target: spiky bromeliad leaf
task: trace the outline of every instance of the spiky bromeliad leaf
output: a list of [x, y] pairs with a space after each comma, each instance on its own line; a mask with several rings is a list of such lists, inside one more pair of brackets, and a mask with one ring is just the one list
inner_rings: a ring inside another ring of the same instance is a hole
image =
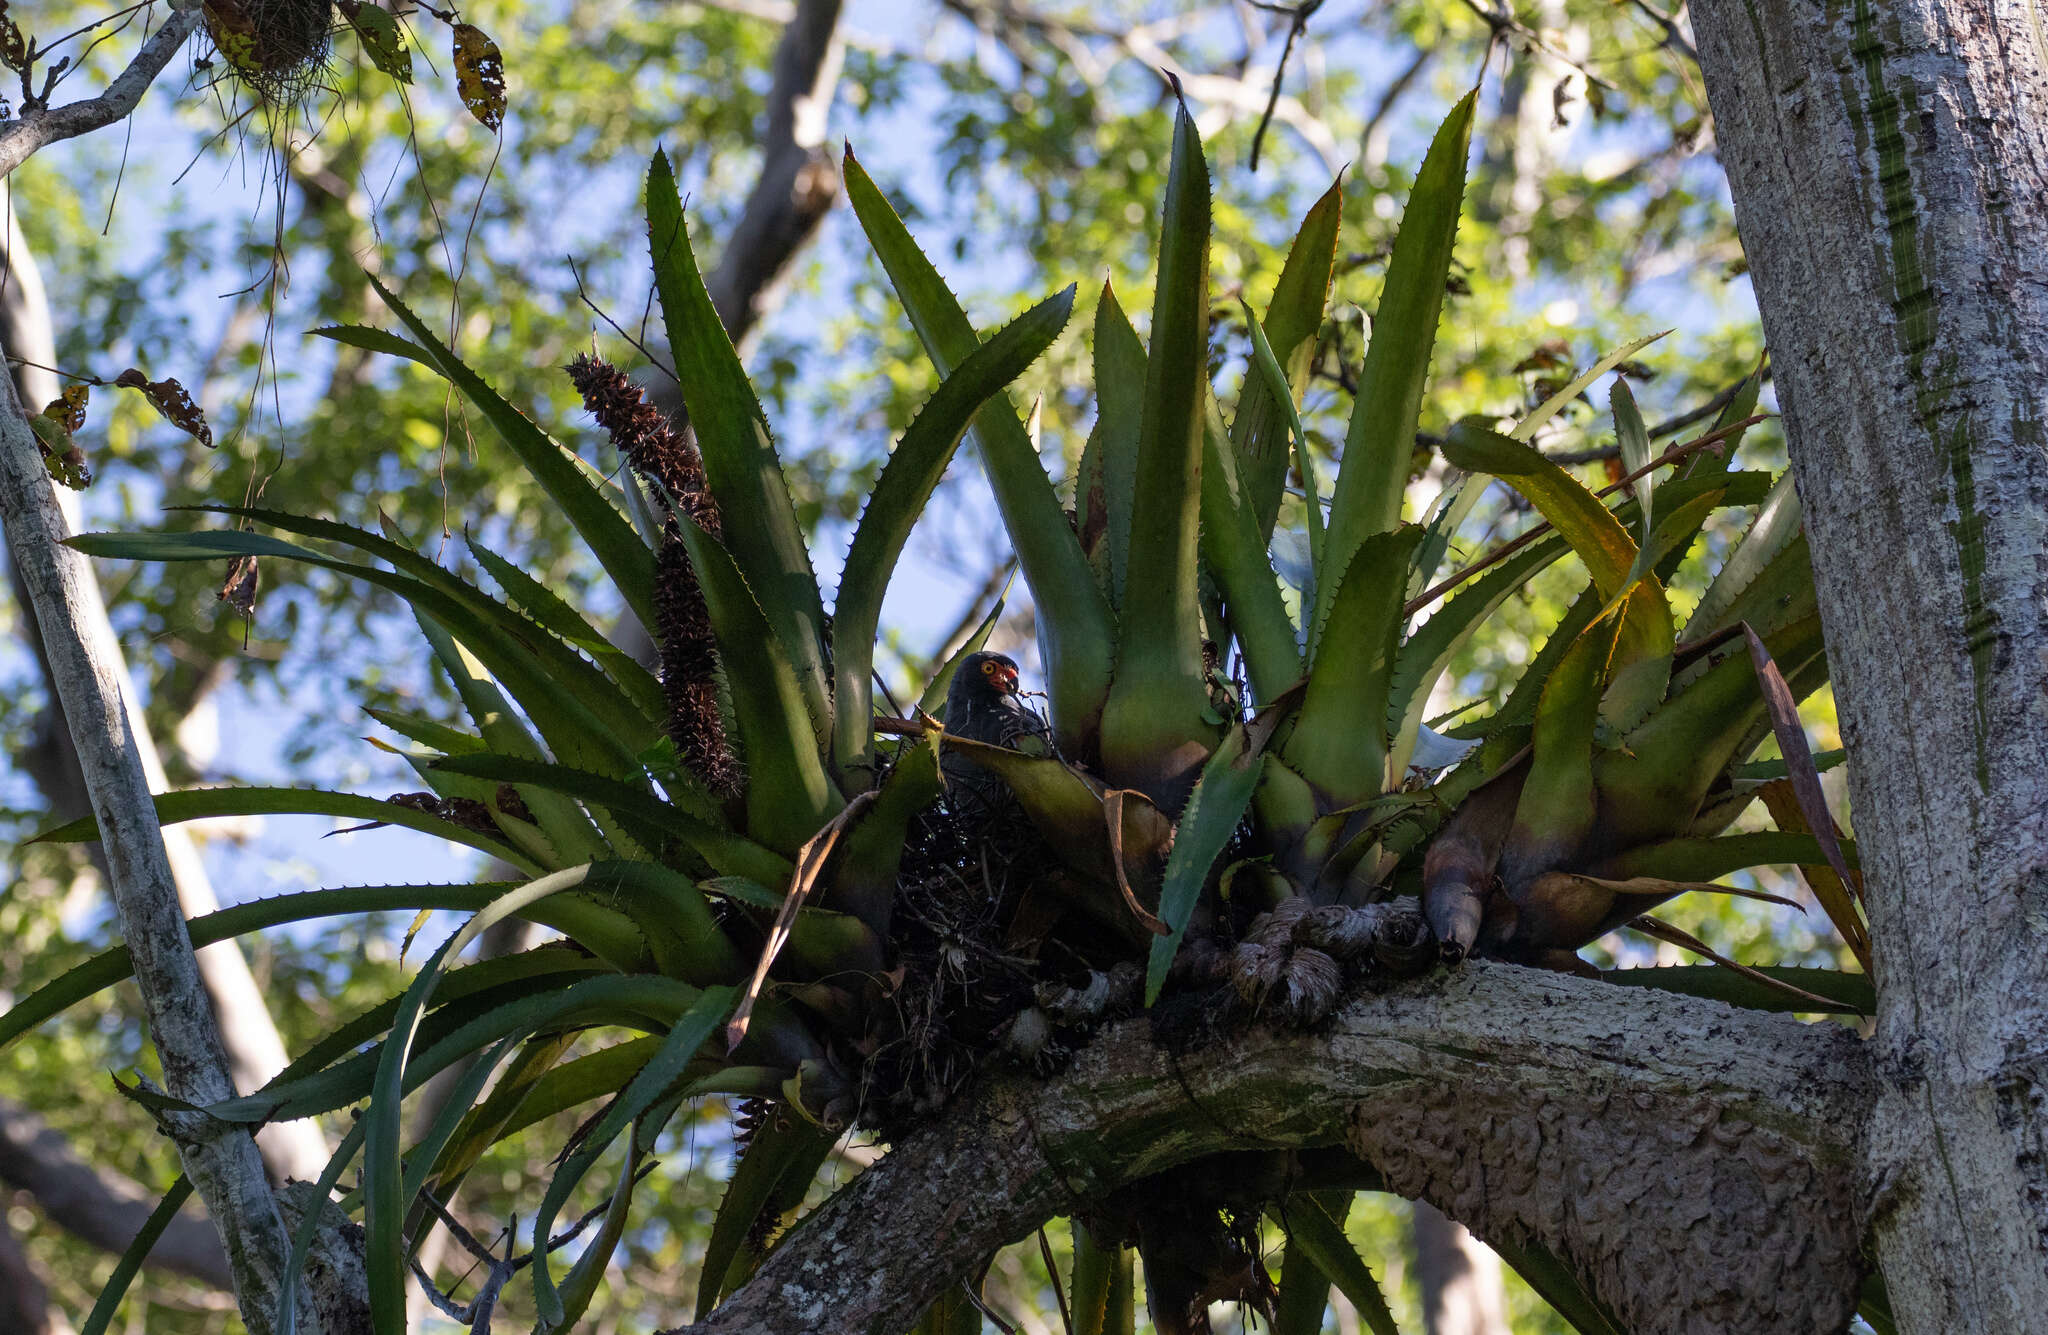
[[1206, 398], [1210, 193], [1207, 170], [1193, 118], [1183, 104], [1177, 112], [1166, 198], [1136, 469], [1127, 581], [1144, 596], [1130, 599], [1121, 616], [1116, 673], [1103, 714], [1102, 755], [1111, 782], [1137, 788], [1171, 811], [1183, 799], [1216, 736], [1201, 647], [1201, 616], [1196, 586]]
[[403, 1219], [409, 1203], [402, 1195], [402, 1101], [406, 1086], [408, 1058], [424, 1012], [444, 971], [466, 946], [491, 925], [556, 894], [582, 885], [588, 868], [575, 868], [542, 877], [502, 896], [481, 911], [437, 950], [405, 993], [379, 1055], [368, 1112], [363, 1119], [365, 1167], [363, 1177], [367, 1267], [372, 1320], [379, 1330], [402, 1330], [405, 1321]]
[[1445, 456], [1459, 467], [1500, 477], [1530, 500], [1584, 561], [1604, 604], [1602, 615], [1618, 610], [1620, 619], [1604, 678], [1606, 691], [1601, 704], [1601, 719], [1618, 729], [1632, 727], [1663, 697], [1669, 678], [1676, 631], [1664, 589], [1617, 518], [1570, 475], [1531, 446], [1468, 421], [1454, 425], [1445, 444]]
[[81, 1335], [104, 1335], [112, 1322], [130, 1286], [157, 1242], [192, 1193], [193, 1185], [190, 1178], [181, 1173], [146, 1219], [106, 1280], [81, 1329]]
[[1392, 252], [1351, 419], [1333, 498], [1323, 566], [1317, 573], [1317, 603], [1308, 627], [1312, 665], [1339, 586], [1365, 539], [1399, 526], [1403, 491], [1414, 449], [1414, 436], [1443, 299], [1462, 199], [1477, 90], [1458, 102], [1437, 132], [1413, 186]]
[[[1245, 303], [1246, 325], [1254, 348], [1246, 392], [1254, 382], [1264, 388], [1266, 402], [1278, 411], [1285, 428], [1288, 450], [1302, 483], [1304, 519], [1312, 568], [1321, 567], [1325, 538], [1320, 489], [1306, 434], [1297, 409], [1293, 382], [1272, 346], [1260, 321]], [[1266, 520], [1260, 532], [1270, 544], [1272, 521]], [[1303, 356], [1295, 359], [1305, 366], [1310, 348], [1305, 348]], [[1241, 418], [1244, 410], [1241, 396], [1239, 412]]]
[[[1334, 269], [1335, 249], [1341, 224], [1342, 194], [1340, 182], [1334, 183], [1307, 212], [1290, 247], [1263, 321], [1254, 321], [1255, 354], [1261, 342], [1280, 375], [1249, 374], [1232, 422], [1232, 439], [1262, 540], [1270, 538], [1278, 513], [1290, 456], [1290, 439], [1297, 450], [1304, 448], [1293, 409], [1304, 383], [1323, 319]], [[1312, 522], [1320, 524], [1320, 515], [1312, 504]]]
[[836, 1136], [793, 1116], [783, 1123], [772, 1119], [758, 1129], [742, 1153], [714, 1219], [700, 1275], [695, 1317], [701, 1321], [724, 1295], [737, 1287], [759, 1258], [743, 1256], [743, 1247], [761, 1220], [776, 1220], [799, 1203], [817, 1172], [831, 1152]]
[[[536, 1246], [533, 1280], [537, 1307], [546, 1326], [560, 1329], [566, 1318], [564, 1301], [555, 1285], [545, 1240], [550, 1236], [554, 1220], [573, 1189], [615, 1139], [659, 1100], [671, 1085], [681, 1082], [686, 1067], [727, 1016], [737, 995], [736, 988], [710, 988], [671, 1029], [658, 1050], [553, 1175], [534, 1223]], [[630, 1163], [625, 1176], [629, 1183], [632, 1175]]]
[[883, 596], [911, 529], [947, 467], [960, 440], [983, 405], [1026, 369], [1065, 327], [1076, 291], [1070, 286], [1012, 321], [962, 361], [919, 411], [878, 478], [848, 553], [834, 607], [833, 652], [835, 716], [834, 760], [843, 782], [862, 788], [874, 766], [871, 667]]
[[746, 794], [748, 836], [789, 857], [844, 806], [844, 800], [827, 779], [797, 670], [773, 632], [765, 612], [726, 548], [685, 515], [676, 521], [699, 581], [725, 660], [748, 663], [750, 669], [728, 674], [734, 709], [746, 748], [749, 777]]
[[638, 769], [634, 750], [652, 740], [652, 721], [637, 711], [609, 679], [507, 607], [437, 568], [431, 577], [402, 568], [424, 559], [400, 545], [345, 526], [295, 516], [265, 514], [264, 523], [283, 523], [365, 548], [401, 567], [398, 571], [338, 558], [311, 548], [255, 533], [236, 530], [80, 535], [67, 543], [90, 555], [139, 560], [178, 561], [273, 555], [326, 568], [398, 594], [419, 614], [435, 619], [462, 640], [498, 680], [513, 692], [548, 742], [563, 759], [602, 771], [628, 774]]
[[1137, 479], [1137, 457], [1143, 411], [1147, 353], [1106, 278], [1098, 301], [1093, 332], [1093, 368], [1097, 399], [1097, 420], [1091, 440], [1100, 483], [1099, 498], [1092, 484], [1086, 501], [1091, 515], [1099, 508], [1107, 547], [1108, 595], [1114, 607], [1124, 603]]
[[1593, 774], [1595, 730], [1607, 666], [1613, 653], [1618, 628], [1615, 617], [1600, 618], [1577, 638], [1547, 681], [1536, 710], [1528, 775], [1522, 787], [1503, 857], [1502, 875], [1512, 884], [1551, 867], [1581, 843], [1597, 817]]
[[[1602, 980], [1624, 986], [1649, 987], [1686, 995], [1703, 997], [1758, 1011], [1814, 1013], [1811, 1003], [1799, 1001], [1784, 991], [1718, 965], [1673, 965], [1602, 971]], [[1800, 992], [1829, 1000], [1828, 1013], [1866, 1015], [1875, 1014], [1875, 991], [1870, 975], [1836, 969], [1782, 966], [1751, 966], [1755, 972]]]
[[[425, 812], [365, 796], [314, 789], [263, 787], [227, 787], [170, 792], [156, 795], [154, 801], [160, 825], [230, 816], [265, 815], [306, 815], [331, 816], [404, 827], [435, 836], [499, 857], [524, 871], [537, 870], [522, 854], [498, 835], [484, 833]], [[98, 838], [97, 819], [88, 815], [41, 832], [29, 842], [76, 843]]]
[[1262, 750], [1266, 727], [1255, 733], [1243, 724], [1231, 727], [1205, 766], [1176, 829], [1160, 895], [1158, 915], [1170, 933], [1153, 939], [1147, 970], [1145, 1000], [1148, 1007], [1158, 999], [1211, 869], [1241, 822], [1260, 779], [1265, 759]]
[[1298, 1244], [1303, 1254], [1351, 1301], [1374, 1335], [1400, 1335], [1379, 1284], [1338, 1223], [1316, 1193], [1303, 1192], [1290, 1197], [1284, 1219], [1290, 1244]]
[[822, 602], [808, 554], [763, 412], [701, 279], [690, 245], [680, 198], [665, 152], [656, 151], [645, 188], [657, 290], [684, 399], [696, 432], [706, 475], [720, 509], [730, 560], [752, 591], [787, 660], [820, 740], [829, 738], [830, 709], [824, 651]]
[[[1115, 641], [1111, 609], [1025, 430], [1006, 395], [997, 395], [977, 416], [973, 430], [1001, 516], [1038, 610], [1041, 640], [1046, 657], [1054, 727], [1060, 747], [1070, 755], [1092, 754], [1103, 704], [1108, 694]], [[945, 375], [974, 351], [979, 339], [959, 303], [850, 150], [843, 160], [847, 196], [933, 364]]]
[[[372, 274], [367, 279], [384, 303], [407, 327], [424, 362], [463, 394], [482, 414], [574, 526], [628, 604], [645, 624], [653, 624], [653, 557], [627, 520], [587, 479], [572, 456], [500, 396], [435, 337], [430, 328]], [[379, 350], [403, 353], [398, 339], [387, 336]], [[337, 331], [316, 331], [334, 337]]]
[[1223, 594], [1228, 629], [1242, 651], [1254, 696], [1261, 702], [1276, 699], [1301, 676], [1301, 658], [1297, 638], [1243, 484], [1239, 460], [1228, 439], [1212, 400], [1205, 415], [1203, 470], [1201, 481], [1201, 549], [1204, 561]]
[[1389, 707], [1409, 560], [1423, 533], [1419, 526], [1407, 525], [1373, 534], [1354, 548], [1351, 563], [1336, 581], [1321, 649], [1311, 670], [1299, 717], [1281, 752], [1288, 764], [1315, 788], [1329, 809], [1351, 805], [1386, 791]]

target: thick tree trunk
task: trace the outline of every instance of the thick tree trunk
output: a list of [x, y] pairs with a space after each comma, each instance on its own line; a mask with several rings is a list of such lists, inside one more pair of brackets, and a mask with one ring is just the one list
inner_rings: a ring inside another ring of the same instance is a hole
[[1869, 891], [1879, 1002], [1875, 1068], [1881, 1085], [1867, 1168], [1877, 1247], [1902, 1329], [1919, 1332], [2039, 1330], [2048, 1298], [2048, 812], [2048, 265], [2048, 19], [2031, 0], [1700, 1], [1692, 9], [1718, 133], [1770, 347], [1808, 521], [1851, 773], [1851, 795]]

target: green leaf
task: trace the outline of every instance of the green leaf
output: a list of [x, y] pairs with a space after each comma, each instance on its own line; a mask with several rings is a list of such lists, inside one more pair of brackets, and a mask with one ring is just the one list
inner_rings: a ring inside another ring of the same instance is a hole
[[1613, 600], [1625, 589], [1638, 549], [1614, 515], [1580, 483], [1532, 447], [1470, 421], [1462, 421], [1452, 426], [1444, 447], [1445, 457], [1458, 467], [1499, 477], [1527, 498], [1582, 558], [1603, 600]]
[[737, 995], [737, 988], [721, 987], [707, 990], [669, 1032], [662, 1045], [554, 1173], [533, 1224], [536, 1241], [533, 1271], [536, 1302], [543, 1323], [558, 1329], [566, 1320], [565, 1306], [554, 1284], [547, 1239], [551, 1237], [554, 1222], [570, 1193], [609, 1146], [673, 1084], [681, 1079], [686, 1068], [730, 1012]]
[[417, 344], [389, 332], [369, 326], [340, 325], [320, 327], [310, 330], [308, 336], [324, 337], [336, 342], [387, 355], [397, 356], [413, 361], [430, 370], [436, 370], [436, 364], [431, 354]]
[[1281, 752], [1289, 765], [1314, 787], [1329, 809], [1349, 805], [1387, 791], [1390, 703], [1410, 557], [1423, 534], [1418, 526], [1408, 525], [1374, 534], [1355, 547], [1350, 565], [1335, 582], [1323, 644], [1311, 672], [1300, 715]]
[[727, 550], [688, 516], [678, 516], [678, 525], [726, 663], [747, 665], [747, 670], [728, 672], [727, 679], [747, 754], [747, 834], [785, 856], [793, 856], [845, 803], [827, 779], [795, 666], [782, 649], [759, 602]]
[[810, 560], [761, 406], [705, 288], [690, 245], [681, 203], [666, 155], [657, 150], [648, 175], [646, 198], [656, 283], [677, 376], [703, 458], [705, 474], [720, 511], [724, 540], [733, 564], [750, 587], [790, 666], [820, 742], [829, 737], [830, 707], [824, 649], [822, 604]]
[[1801, 536], [1802, 513], [1789, 468], [1780, 475], [1760, 509], [1698, 602], [1686, 626], [1685, 637], [1690, 643], [1700, 641], [1712, 633], [1745, 618], [1731, 615], [1740, 596], [1759, 580], [1767, 568]]
[[1166, 198], [1136, 465], [1127, 587], [1144, 595], [1128, 599], [1122, 611], [1115, 675], [1103, 716], [1102, 761], [1112, 782], [1139, 789], [1169, 808], [1178, 801], [1214, 740], [1214, 728], [1203, 719], [1209, 705], [1197, 581], [1206, 403], [1210, 184], [1194, 120], [1183, 104], [1177, 112]]
[[[1072, 754], [1090, 753], [1109, 688], [1115, 640], [1110, 608], [1031, 442], [1006, 395], [998, 395], [976, 418], [974, 433], [1003, 522], [1033, 596], [1047, 665], [1054, 727], [1061, 748]], [[946, 375], [973, 351], [979, 340], [958, 302], [849, 150], [844, 159], [844, 181], [849, 200], [933, 364]]]
[[1447, 601], [1399, 647], [1389, 692], [1387, 724], [1390, 738], [1389, 773], [1393, 776], [1403, 776], [1413, 756], [1429, 697], [1454, 656], [1495, 611], [1535, 575], [1568, 551], [1567, 544], [1555, 536], [1535, 543], [1491, 571]]
[[1312, 663], [1343, 577], [1366, 538], [1399, 526], [1403, 493], [1414, 449], [1414, 438], [1449, 271], [1462, 199], [1477, 90], [1461, 99], [1437, 131], [1411, 193], [1393, 249], [1358, 388], [1334, 494], [1324, 564], [1317, 572], [1317, 603], [1308, 638]]
[[1131, 526], [1137, 491], [1137, 463], [1147, 377], [1147, 352], [1106, 279], [1096, 309], [1093, 344], [1093, 370], [1097, 401], [1096, 446], [1100, 462], [1103, 512], [1109, 553], [1110, 601], [1117, 607], [1123, 606], [1131, 541]]
[[847, 834], [847, 847], [838, 871], [831, 906], [855, 915], [883, 940], [888, 937], [900, 866], [913, 819], [944, 792], [939, 760], [940, 733], [934, 729], [921, 738], [907, 739], [896, 754], [895, 762], [881, 787], [875, 805]]
[[1531, 758], [1502, 855], [1500, 873], [1511, 887], [1554, 866], [1581, 845], [1597, 816], [1593, 769], [1596, 727], [1605, 671], [1614, 650], [1619, 623], [1607, 616], [1581, 633], [1547, 681], [1535, 714]]
[[1104, 1335], [1108, 1303], [1117, 1263], [1123, 1249], [1118, 1243], [1101, 1241], [1078, 1216], [1069, 1220], [1072, 1237], [1072, 1269], [1070, 1277], [1070, 1313], [1073, 1335]]
[[503, 589], [508, 599], [543, 629], [598, 659], [603, 671], [623, 690], [647, 719], [658, 721], [666, 718], [667, 707], [658, 678], [615, 645], [567, 602], [515, 564], [486, 547], [473, 536], [465, 534], [465, 544], [482, 569]]
[[[1305, 523], [1313, 568], [1320, 568], [1325, 544], [1321, 494], [1306, 435], [1297, 410], [1291, 385], [1260, 323], [1245, 304], [1247, 327], [1253, 344], [1252, 379], [1265, 388], [1265, 402], [1278, 407], [1285, 430], [1285, 439], [1303, 483]], [[1260, 532], [1269, 541], [1273, 521], [1264, 522]]]
[[[1754, 743], [1751, 728], [1766, 725], [1765, 704], [1748, 654], [1731, 652], [1657, 708], [1642, 724], [1625, 735], [1619, 748], [1602, 752], [1595, 764], [1603, 833], [1615, 847], [1672, 838], [1686, 831], [1712, 786]], [[1809, 617], [1765, 638], [1770, 654], [1789, 678], [1796, 678], [1809, 662], [1825, 662], [1819, 618]]]
[[380, 1331], [402, 1330], [405, 1322], [403, 1220], [410, 1203], [402, 1195], [402, 1106], [412, 1045], [426, 1007], [449, 962], [488, 927], [552, 895], [582, 885], [588, 869], [576, 868], [542, 877], [504, 895], [476, 915], [436, 951], [405, 994], [378, 1057], [369, 1109], [363, 1120], [365, 1130], [363, 1183], [369, 1296], [372, 1320]]
[[1266, 546], [1259, 536], [1257, 520], [1243, 486], [1239, 464], [1212, 402], [1207, 413], [1201, 487], [1201, 554], [1204, 562], [1223, 594], [1230, 631], [1242, 651], [1255, 698], [1261, 701], [1275, 700], [1301, 677], [1301, 657], [1294, 624], [1288, 615]]
[[188, 1176], [180, 1174], [137, 1232], [103, 1285], [81, 1329], [80, 1335], [105, 1335], [135, 1277], [158, 1240], [176, 1216], [194, 1188]]
[[[1617, 377], [1611, 390], [1610, 406], [1615, 424], [1620, 457], [1625, 473], [1634, 473], [1648, 464], [1652, 457], [1646, 426], [1625, 379]], [[1657, 478], [1653, 471], [1635, 479], [1631, 486], [1633, 495], [1639, 503], [1641, 547], [1649, 547], [1654, 522], [1653, 497]]]
[[[1625, 986], [1650, 987], [1686, 995], [1708, 998], [1751, 1009], [1775, 1012], [1811, 1013], [1811, 1006], [1732, 970], [1709, 964], [1604, 970], [1602, 980]], [[1760, 973], [1805, 992], [1835, 1001], [1839, 1008], [1837, 1014], [1875, 1015], [1876, 998], [1872, 979], [1866, 974], [1830, 969], [1782, 966], [1753, 966]]]
[[429, 364], [477, 408], [577, 530], [628, 605], [646, 626], [656, 624], [652, 597], [654, 573], [653, 555], [623, 515], [591, 485], [569, 453], [504, 400], [435, 337], [430, 328], [371, 273], [367, 281], [423, 348]]
[[1526, 443], [1531, 442], [1542, 425], [1575, 400], [1596, 380], [1650, 344], [1667, 336], [1672, 331], [1666, 330], [1634, 340], [1616, 349], [1600, 359], [1590, 368], [1574, 378], [1516, 424], [1509, 433], [1512, 439]]
[[772, 882], [787, 878], [791, 869], [788, 859], [748, 839], [703, 821], [635, 786], [544, 761], [476, 751], [465, 755], [444, 757], [432, 766], [436, 771], [547, 789], [607, 807], [615, 814], [655, 833], [664, 830], [682, 840], [719, 874], [743, 875]]
[[[1607, 857], [1589, 870], [1594, 875], [1615, 880], [1642, 877], [1690, 881], [1709, 881], [1745, 868], [1766, 865], [1825, 865], [1827, 858], [1813, 835], [1766, 831], [1754, 833], [1708, 837], [1684, 837], [1646, 844]], [[1841, 846], [1845, 859], [1852, 868], [1858, 865], [1854, 845], [1845, 841]]]
[[341, 0], [337, 6], [350, 26], [356, 32], [365, 53], [376, 68], [403, 84], [412, 83], [412, 57], [398, 22], [391, 12], [365, 0]]
[[1207, 763], [1176, 829], [1161, 889], [1158, 916], [1167, 924], [1169, 935], [1154, 937], [1148, 964], [1145, 999], [1147, 1007], [1157, 1001], [1211, 869], [1243, 819], [1264, 768], [1264, 754], [1244, 725], [1232, 727]]
[[1379, 1285], [1337, 1221], [1317, 1198], [1320, 1193], [1302, 1192], [1290, 1197], [1284, 1217], [1288, 1238], [1349, 1299], [1374, 1335], [1400, 1335]]
[[[398, 826], [429, 834], [502, 858], [523, 870], [531, 867], [524, 857], [498, 837], [457, 825], [430, 814], [369, 797], [323, 790], [263, 787], [227, 787], [186, 790], [155, 795], [158, 822], [164, 824], [230, 816], [267, 815], [314, 815], [340, 817]], [[43, 831], [27, 842], [76, 843], [98, 838], [97, 819], [88, 816]]]
[[836, 1136], [795, 1117], [781, 1123], [771, 1119], [758, 1128], [742, 1153], [714, 1219], [701, 1270], [695, 1316], [701, 1322], [721, 1298], [737, 1286], [748, 1266], [741, 1250], [763, 1219], [775, 1220], [798, 1203], [832, 1149]]
[[[1231, 429], [1239, 467], [1262, 542], [1273, 532], [1285, 483], [1290, 435], [1307, 479], [1305, 445], [1294, 409], [1303, 388], [1328, 300], [1341, 221], [1343, 199], [1340, 181], [1329, 188], [1308, 211], [1290, 247], [1263, 322], [1252, 323], [1255, 353], [1262, 343], [1280, 375], [1277, 383], [1270, 373], [1248, 376], [1236, 407]], [[1320, 525], [1319, 507], [1311, 504], [1312, 522]]]
[[1578, 1274], [1546, 1249], [1535, 1243], [1519, 1244], [1504, 1238], [1494, 1238], [1488, 1242], [1509, 1266], [1581, 1335], [1630, 1335], [1630, 1327], [1614, 1315]]
[[1071, 286], [1017, 318], [961, 362], [923, 406], [879, 475], [849, 550], [834, 607], [835, 764], [842, 777], [864, 788], [874, 766], [871, 671], [874, 645], [884, 595], [911, 530], [951, 460], [959, 442], [981, 406], [1023, 372], [1061, 332], [1071, 312], [1075, 290]]

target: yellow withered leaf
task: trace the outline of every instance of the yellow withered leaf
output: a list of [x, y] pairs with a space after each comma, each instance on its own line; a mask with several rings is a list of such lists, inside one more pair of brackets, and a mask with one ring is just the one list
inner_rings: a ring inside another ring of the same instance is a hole
[[464, 104], [478, 121], [495, 133], [501, 128], [506, 106], [506, 88], [502, 58], [497, 44], [479, 29], [467, 23], [459, 23], [453, 26], [454, 46], [453, 57], [459, 92]]

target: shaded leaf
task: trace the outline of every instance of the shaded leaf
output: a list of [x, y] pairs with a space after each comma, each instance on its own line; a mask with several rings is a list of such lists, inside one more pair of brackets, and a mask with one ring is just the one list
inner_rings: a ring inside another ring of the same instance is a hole
[[497, 44], [479, 29], [467, 23], [453, 24], [453, 60], [460, 98], [476, 120], [494, 133], [501, 129], [506, 108], [506, 88], [503, 61]]

